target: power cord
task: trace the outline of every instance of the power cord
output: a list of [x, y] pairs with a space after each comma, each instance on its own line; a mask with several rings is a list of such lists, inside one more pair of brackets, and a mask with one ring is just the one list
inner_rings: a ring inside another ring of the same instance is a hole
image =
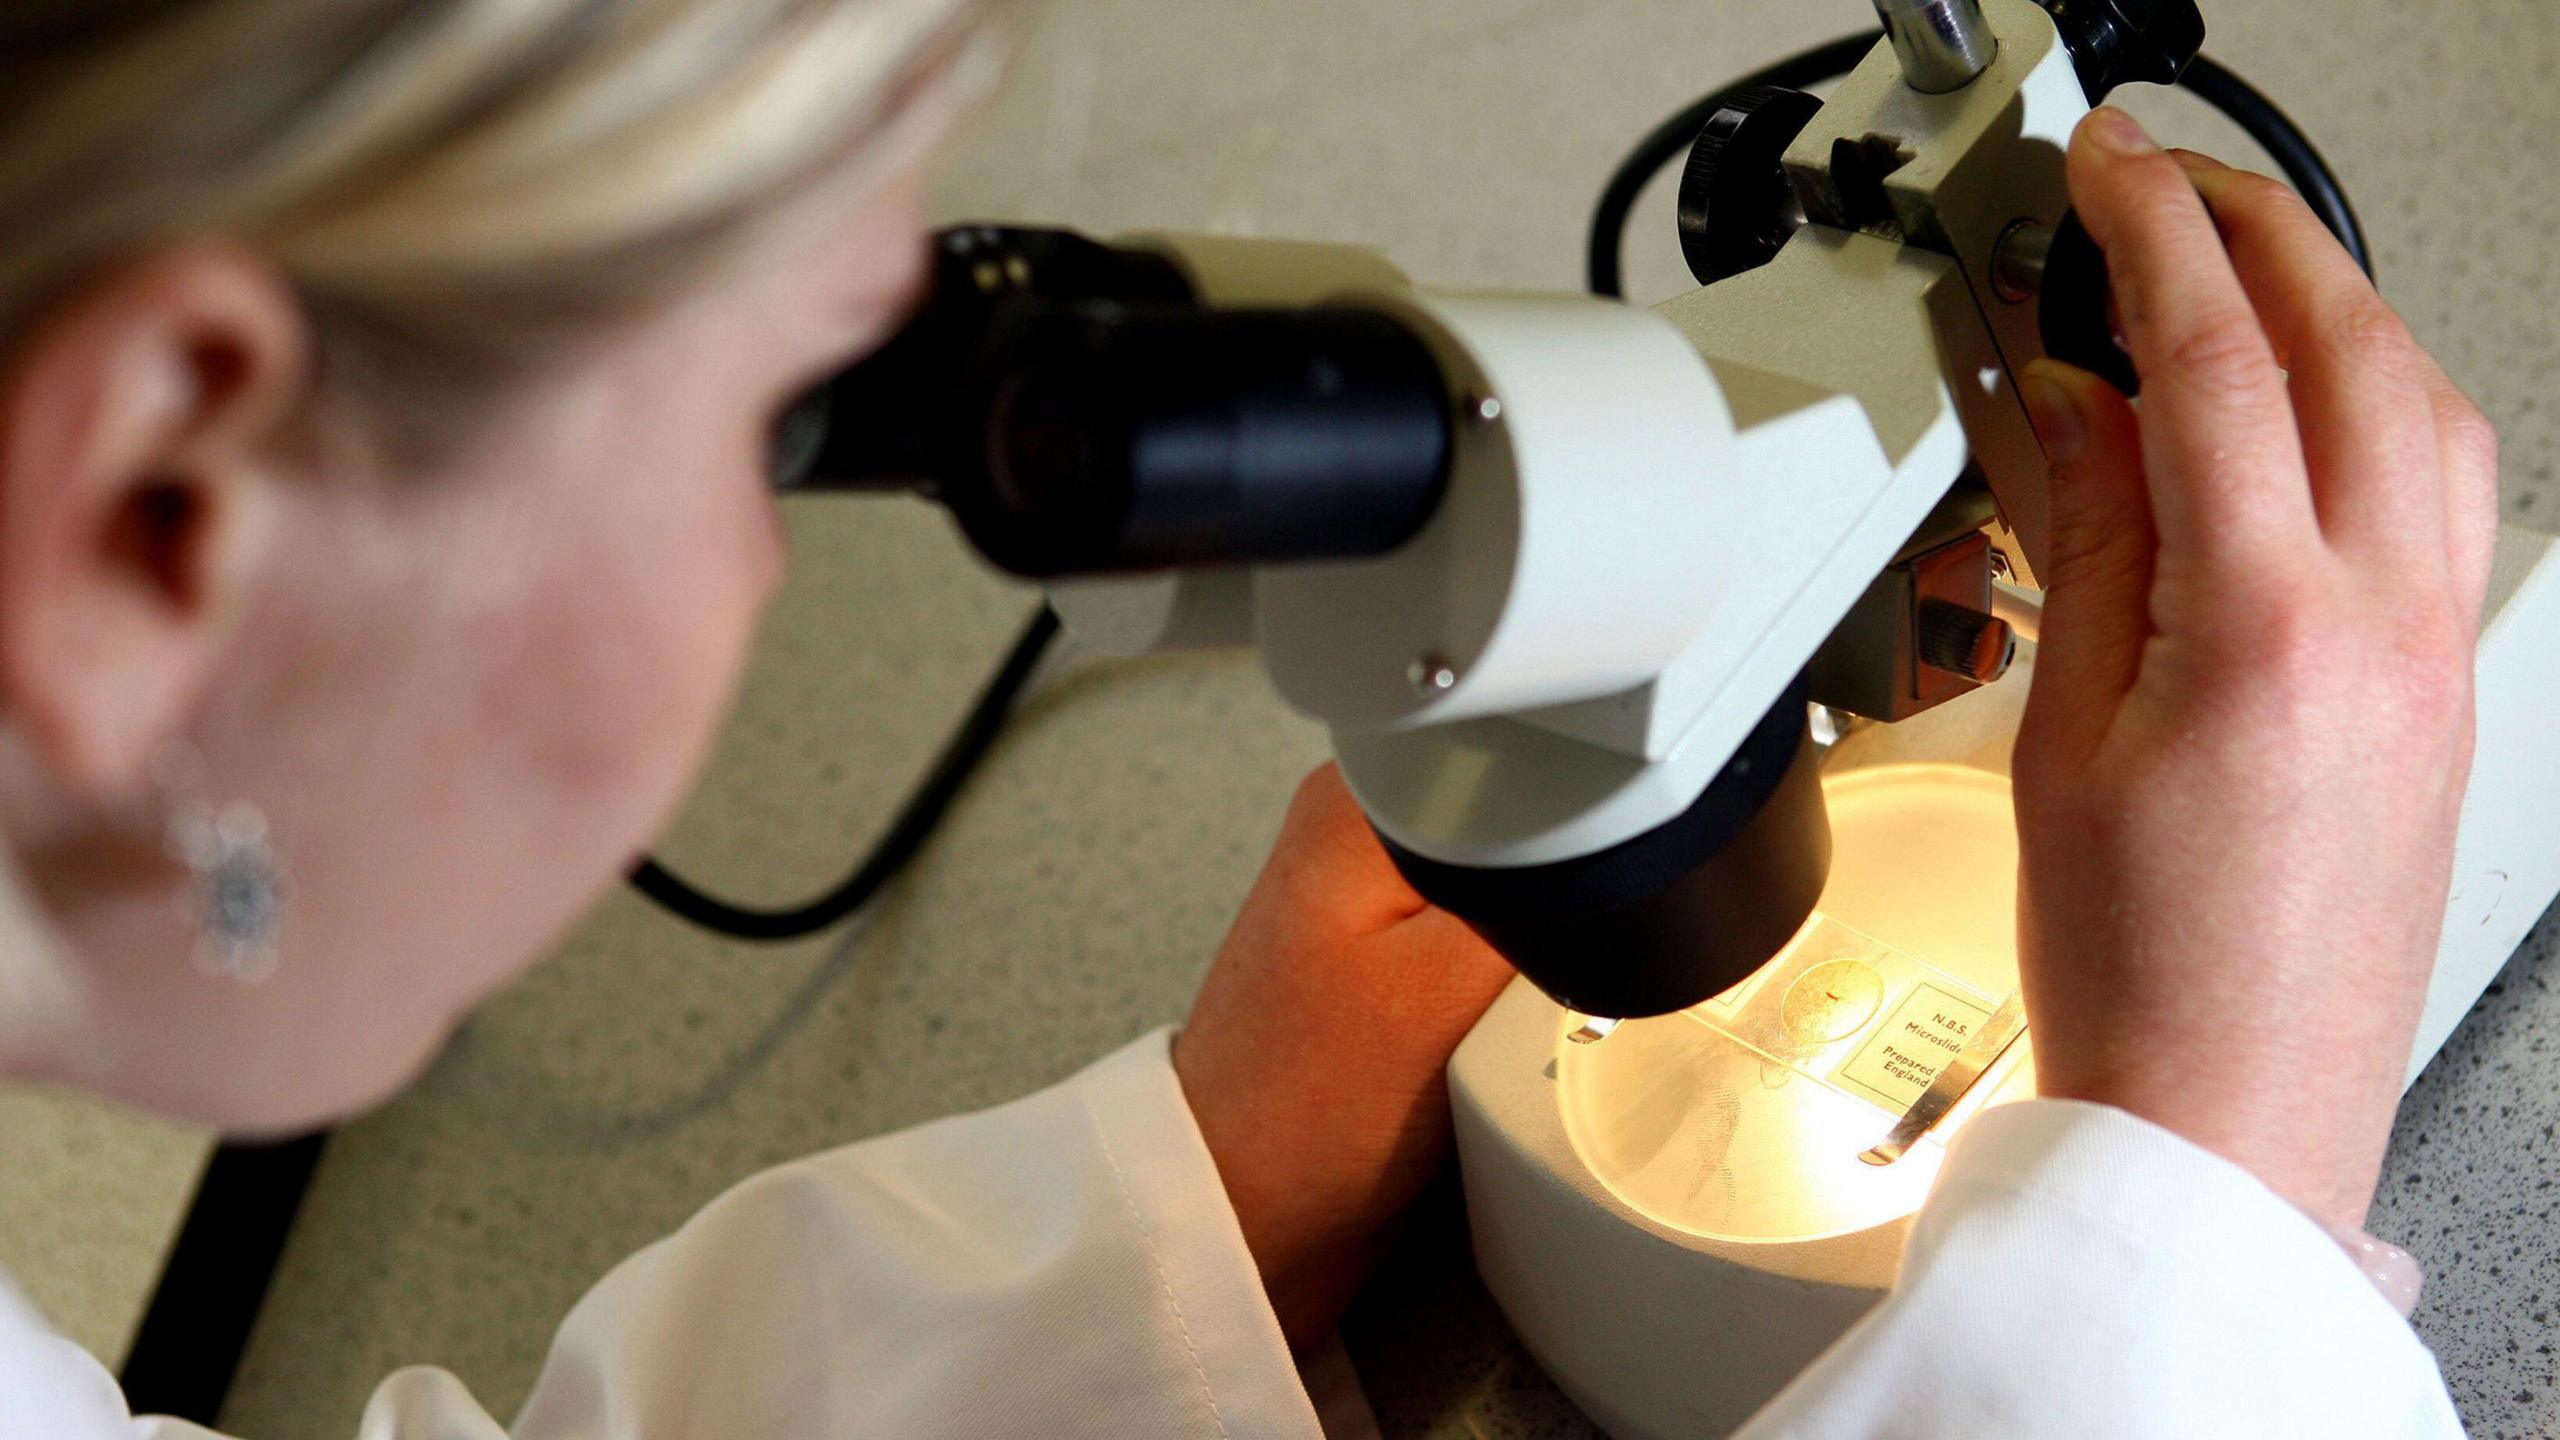
[[[1592, 294], [1623, 299], [1622, 255], [1626, 228], [1637, 200], [1658, 173], [1688, 152], [1709, 119], [1739, 92], [1765, 86], [1799, 89], [1840, 77], [1856, 67], [1882, 37], [1881, 32], [1861, 32], [1818, 46], [1768, 66], [1685, 107], [1648, 133], [1615, 169], [1595, 205], [1586, 254], [1587, 285]], [[2301, 128], [2261, 92], [2213, 59], [2198, 55], [2179, 84], [2235, 122], [2277, 162], [2305, 200], [2369, 276], [2375, 272], [2365, 232], [2340, 180]]]
[[635, 889], [670, 912], [714, 933], [746, 940], [782, 943], [830, 928], [859, 911], [920, 852], [993, 747], [1019, 699], [1061, 629], [1055, 612], [1044, 603], [1028, 622], [933, 765], [868, 855], [834, 888], [804, 903], [781, 909], [754, 908], [715, 898], [669, 871], [653, 858], [645, 860], [628, 877]]

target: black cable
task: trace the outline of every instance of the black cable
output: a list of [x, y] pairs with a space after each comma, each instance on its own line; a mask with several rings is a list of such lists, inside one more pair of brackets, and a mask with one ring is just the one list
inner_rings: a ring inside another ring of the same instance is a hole
[[218, 1146], [203, 1172], [123, 1364], [120, 1381], [127, 1403], [136, 1414], [166, 1415], [210, 1428], [219, 1421], [285, 1246], [329, 1139], [327, 1132], [276, 1143], [228, 1141]]
[[[1586, 254], [1587, 283], [1592, 294], [1623, 299], [1622, 252], [1627, 224], [1639, 196], [1663, 168], [1687, 153], [1710, 117], [1738, 91], [1765, 85], [1799, 89], [1835, 78], [1855, 67], [1882, 37], [1879, 31], [1848, 36], [1788, 58], [1700, 99], [1657, 126], [1619, 163], [1595, 205]], [[2340, 180], [2300, 127], [2265, 95], [2209, 57], [2197, 55], [2180, 84], [2235, 122], [2277, 162], [2304, 199], [2370, 277], [2374, 272], [2367, 237]]]
[[737, 938], [772, 942], [801, 938], [833, 926], [861, 909], [919, 853], [994, 744], [1036, 667], [1060, 632], [1057, 615], [1044, 604], [1028, 623], [932, 767], [869, 854], [833, 889], [805, 903], [784, 909], [751, 909], [712, 897], [668, 871], [654, 859], [644, 860], [628, 877], [635, 889], [671, 912], [709, 931]]
[[1626, 223], [1641, 193], [1660, 170], [1689, 151], [1708, 120], [1735, 92], [1762, 86], [1802, 89], [1848, 72], [1884, 37], [1877, 31], [1848, 36], [1791, 56], [1717, 90], [1667, 119], [1646, 136], [1612, 174], [1595, 207], [1587, 250], [1587, 282], [1593, 294], [1622, 299], [1621, 254]]
[[2375, 273], [2364, 228], [2339, 178], [2302, 129], [2264, 94], [2208, 56], [2197, 55], [2186, 72], [2180, 85], [2235, 122], [2274, 159], [2292, 184], [2370, 278]]

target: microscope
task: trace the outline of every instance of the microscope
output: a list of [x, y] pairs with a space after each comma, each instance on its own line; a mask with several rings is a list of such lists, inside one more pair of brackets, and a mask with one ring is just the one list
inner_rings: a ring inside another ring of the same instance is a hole
[[[1465, 919], [1522, 972], [1457, 1053], [1450, 1076], [1473, 1242], [1484, 1280], [1530, 1350], [1577, 1403], [1621, 1440], [1725, 1433], [1742, 1422], [1880, 1298], [1950, 1140], [1981, 1108], [2033, 1092], [2033, 1052], [2018, 997], [2009, 753], [2034, 666], [2048, 471], [2013, 377], [2043, 354], [2137, 385], [2110, 326], [2104, 261], [2070, 212], [2063, 153], [2076, 123], [2118, 83], [2174, 81], [2203, 43], [2190, 0], [1875, 0], [1885, 35], [1828, 100], [1773, 87], [1728, 94], [1700, 133], [1681, 183], [1681, 242], [1700, 286], [1648, 310], [1590, 297], [1440, 293], [1358, 247], [1153, 234], [1099, 242], [1056, 231], [965, 225], [941, 236], [931, 300], [884, 353], [829, 385], [781, 439], [808, 488], [912, 489], [944, 504], [988, 560], [1044, 582], [1068, 631], [1109, 652], [1251, 645], [1283, 700], [1327, 726], [1344, 775], [1394, 861], [1422, 895]], [[2503, 535], [2479, 658], [2479, 739], [2450, 910], [2413, 1078], [2560, 890], [2560, 763], [2544, 714], [2560, 687], [2560, 562], [2549, 539]]]

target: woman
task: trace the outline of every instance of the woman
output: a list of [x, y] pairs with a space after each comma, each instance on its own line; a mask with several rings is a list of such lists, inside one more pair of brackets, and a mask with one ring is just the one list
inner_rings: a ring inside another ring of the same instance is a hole
[[[648, 843], [701, 755], [782, 558], [762, 469], [773, 416], [892, 329], [920, 283], [920, 153], [986, 72], [985, 17], [963, 0], [18, 0], [0, 25], [0, 1067], [242, 1132], [290, 1131], [359, 1110], [397, 1089], [469, 1007], [522, 968]], [[1755, 1423], [1754, 1434], [2459, 1433], [2429, 1357], [2346, 1251], [2377, 1173], [2442, 909], [2470, 735], [2469, 666], [2495, 506], [2488, 429], [2302, 209], [2270, 183], [2155, 149], [2124, 116], [2102, 111], [2073, 146], [2074, 198], [2115, 264], [2144, 410], [2084, 374], [2039, 365], [2027, 390], [2055, 466], [2056, 559], [2040, 678], [2017, 758], [2026, 975], [2046, 1095], [1972, 1126], [1923, 1217], [1897, 1294]], [[1155, 1034], [1053, 1091], [758, 1176], [607, 1278], [570, 1318], [514, 1436], [1312, 1434], [1359, 1423], [1326, 1341], [1391, 1225], [1447, 1149], [1442, 1063], [1507, 976], [1496, 958], [1402, 886], [1329, 773], [1310, 780], [1178, 1040]], [[194, 1434], [128, 1417], [108, 1378], [0, 1289], [0, 1436]], [[450, 1375], [411, 1370], [386, 1381], [362, 1424], [373, 1440], [501, 1434]]]

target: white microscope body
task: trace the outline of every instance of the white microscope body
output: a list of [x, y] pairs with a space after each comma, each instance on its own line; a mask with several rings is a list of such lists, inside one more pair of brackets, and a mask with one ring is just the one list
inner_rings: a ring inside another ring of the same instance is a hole
[[[1785, 152], [1807, 221], [1767, 264], [1644, 311], [1589, 299], [1433, 295], [1366, 252], [1238, 240], [1144, 238], [1204, 296], [1226, 304], [1354, 303], [1395, 313], [1428, 339], [1451, 383], [1457, 421], [1445, 499], [1414, 540], [1382, 558], [1059, 584], [1053, 600], [1071, 631], [1123, 651], [1253, 643], [1283, 698], [1329, 725], [1346, 777], [1383, 837], [1442, 865], [1502, 870], [1568, 864], [1679, 819], [1897, 566], [1925, 596], [1935, 554], [1977, 565], [1956, 586], [2030, 633], [2033, 578], [2045, 547], [2045, 465], [2011, 378], [2042, 349], [2034, 306], [2002, 275], [2011, 238], [2062, 222], [2064, 145], [2088, 103], [2050, 17], [2031, 0], [1981, 0], [1993, 45], [1961, 88], [1923, 94], [1912, 52], [1881, 44]], [[1616, 1026], [1606, 1041], [1526, 980], [1513, 986], [1461, 1047], [1450, 1075], [1479, 1269], [1525, 1343], [1575, 1401], [1621, 1440], [1724, 1434], [1764, 1403], [1881, 1296], [1951, 1135], [1984, 1105], [2032, 1091], [2032, 1056], [2015, 1036], [2014, 837], [2007, 756], [2033, 666], [2031, 633], [2004, 678], [1934, 676], [1909, 654], [1909, 615], [1886, 684], [1962, 697], [1817, 738], [1832, 835], [1829, 875], [1812, 918], [1750, 977], [1701, 1005]], [[2550, 540], [2504, 535], [2479, 660], [2480, 739], [2438, 970], [2410, 1075], [2426, 1064], [2560, 887], [2560, 758], [2545, 717], [2560, 688], [2560, 561]], [[1907, 1150], [1885, 1165], [1866, 1153], [1905, 1120]]]

